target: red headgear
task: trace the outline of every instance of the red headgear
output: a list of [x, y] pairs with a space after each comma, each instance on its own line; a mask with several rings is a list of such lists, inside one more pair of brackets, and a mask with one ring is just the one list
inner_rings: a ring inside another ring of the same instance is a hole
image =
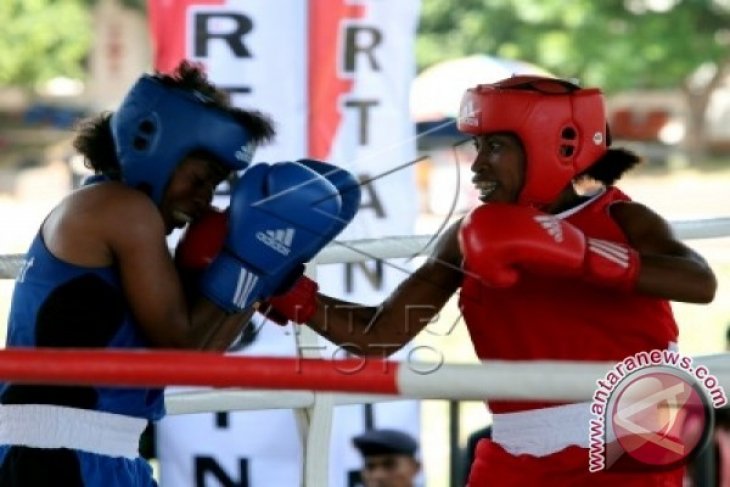
[[526, 171], [524, 184], [517, 203], [540, 206], [551, 203], [575, 176], [589, 167], [607, 151], [608, 142], [605, 110], [601, 91], [595, 88], [583, 89], [565, 80], [536, 76], [515, 76], [490, 84], [483, 84], [467, 90], [463, 97], [458, 118], [458, 130], [474, 135], [502, 132], [514, 133], [521, 139], [526, 155]]

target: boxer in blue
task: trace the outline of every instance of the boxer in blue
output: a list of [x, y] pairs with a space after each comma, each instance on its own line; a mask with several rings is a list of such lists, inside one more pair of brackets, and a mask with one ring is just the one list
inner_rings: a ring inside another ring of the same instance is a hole
[[[82, 124], [73, 144], [96, 174], [89, 182], [62, 200], [45, 218], [26, 256], [25, 265], [16, 280], [8, 326], [7, 347], [99, 348], [120, 349], [159, 348], [225, 350], [248, 320], [255, 304], [282, 290], [306, 261], [342, 230], [340, 194], [329, 180], [300, 162], [250, 165], [256, 146], [269, 141], [275, 133], [271, 122], [261, 113], [233, 108], [224, 93], [215, 88], [197, 67], [183, 62], [173, 74], [142, 75], [115, 113], [99, 115]], [[2, 383], [0, 387], [0, 486], [154, 486], [150, 467], [138, 455], [139, 437], [148, 422], [160, 419], [165, 414], [162, 389], [37, 385]], [[244, 171], [232, 188], [230, 207], [226, 210], [225, 247], [202, 273], [194, 293], [187, 293], [166, 244], [166, 235], [209, 212], [214, 188], [235, 171]], [[285, 243], [262, 238], [286, 229]]]

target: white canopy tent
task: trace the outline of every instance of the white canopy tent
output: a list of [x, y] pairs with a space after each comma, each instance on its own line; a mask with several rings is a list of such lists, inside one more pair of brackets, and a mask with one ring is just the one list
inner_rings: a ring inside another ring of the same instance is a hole
[[506, 59], [485, 55], [474, 55], [467, 57], [454, 59], [438, 63], [426, 69], [415, 78], [411, 86], [410, 99], [410, 108], [412, 119], [417, 122], [441, 120], [445, 118], [456, 117], [461, 98], [466, 89], [481, 83], [488, 83], [517, 74], [537, 74], [549, 76], [554, 76], [540, 67], [523, 61]]

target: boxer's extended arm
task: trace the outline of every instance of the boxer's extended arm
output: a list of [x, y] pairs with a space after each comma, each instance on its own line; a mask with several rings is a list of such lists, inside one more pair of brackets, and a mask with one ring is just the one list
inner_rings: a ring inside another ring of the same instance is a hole
[[339, 300], [319, 294], [317, 309], [308, 324], [312, 329], [329, 340], [347, 349], [353, 354], [382, 356], [392, 354], [416, 336], [437, 314], [462, 283], [461, 257], [456, 236], [460, 222], [456, 222], [441, 236], [431, 257], [418, 269], [401, 283], [380, 306], [364, 306]]
[[623, 230], [630, 244], [640, 253], [641, 267], [636, 285], [637, 292], [676, 301], [696, 303], [708, 303], [713, 300], [717, 286], [715, 275], [703, 257], [680, 241], [675, 237], [669, 224], [660, 216], [646, 206], [633, 202], [621, 202], [610, 206], [611, 215]]

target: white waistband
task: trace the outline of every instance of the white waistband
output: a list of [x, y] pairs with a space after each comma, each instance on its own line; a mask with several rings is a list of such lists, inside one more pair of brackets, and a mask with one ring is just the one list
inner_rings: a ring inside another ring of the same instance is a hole
[[138, 418], [110, 413], [50, 405], [1, 405], [0, 410], [0, 444], [7, 445], [25, 446], [35, 448], [66, 448], [117, 457], [138, 458], [139, 439], [147, 424], [146, 420]]
[[[528, 454], [535, 456], [545, 456], [559, 451], [573, 445], [585, 448], [589, 448], [590, 421], [593, 417], [590, 409], [591, 403], [576, 403], [511, 413], [493, 414], [492, 439], [510, 453], [515, 455]], [[677, 351], [678, 347], [676, 342], [668, 342], [667, 350]], [[615, 438], [611, 430], [608, 430], [606, 442], [612, 442]]]
[[502, 446], [505, 450], [514, 455], [527, 454], [540, 457], [557, 452], [572, 445], [588, 448], [591, 413], [590, 412], [590, 403], [577, 403], [512, 413], [493, 414], [492, 440]]

